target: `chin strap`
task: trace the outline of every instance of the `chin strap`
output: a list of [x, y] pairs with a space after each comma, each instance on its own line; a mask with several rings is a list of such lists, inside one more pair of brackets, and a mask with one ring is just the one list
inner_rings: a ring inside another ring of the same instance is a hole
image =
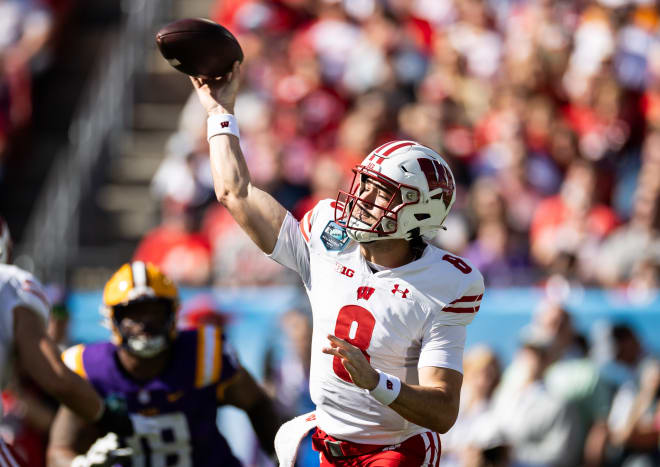
[[[392, 234], [386, 234], [382, 232], [383, 228], [382, 225], [383, 221], [394, 222], [388, 219], [382, 219], [379, 223], [376, 229], [381, 229], [381, 232], [371, 230], [367, 231], [365, 229], [371, 229], [372, 227], [361, 220], [351, 217], [346, 228], [346, 232], [349, 238], [359, 243], [365, 243], [380, 240], [387, 240], [401, 238]], [[357, 228], [365, 230], [353, 230]]]

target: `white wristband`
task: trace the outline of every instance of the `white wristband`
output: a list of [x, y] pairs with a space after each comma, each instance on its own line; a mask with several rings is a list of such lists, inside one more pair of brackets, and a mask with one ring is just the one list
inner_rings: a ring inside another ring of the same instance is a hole
[[401, 388], [401, 382], [398, 377], [385, 373], [379, 370], [375, 370], [379, 373], [379, 380], [378, 384], [370, 393], [373, 397], [384, 405], [390, 405], [399, 395]]
[[239, 130], [237, 121], [234, 115], [230, 114], [215, 114], [208, 117], [207, 122], [207, 142], [214, 136], [224, 134], [229, 134], [240, 138]]

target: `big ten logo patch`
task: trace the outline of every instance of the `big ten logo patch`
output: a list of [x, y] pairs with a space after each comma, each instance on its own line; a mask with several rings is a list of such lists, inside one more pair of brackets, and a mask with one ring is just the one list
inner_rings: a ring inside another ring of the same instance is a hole
[[336, 271], [339, 273], [348, 277], [353, 277], [355, 271], [342, 265], [338, 263], [336, 263]]

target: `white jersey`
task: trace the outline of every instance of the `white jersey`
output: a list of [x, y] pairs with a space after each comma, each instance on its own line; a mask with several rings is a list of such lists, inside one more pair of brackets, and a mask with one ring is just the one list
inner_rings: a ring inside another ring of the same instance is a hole
[[313, 328], [310, 388], [312, 399], [317, 406], [316, 413], [319, 428], [337, 438], [365, 444], [396, 444], [414, 435], [428, 430], [406, 420], [393, 410], [377, 401], [365, 390], [355, 386], [338, 358], [321, 352], [328, 344], [327, 335], [332, 334], [347, 340], [364, 352], [373, 367], [393, 375], [410, 384], [418, 384], [418, 368], [430, 366], [448, 368], [462, 372], [462, 357], [465, 340], [465, 326], [471, 322], [480, 305], [484, 289], [482, 275], [465, 260], [429, 244], [418, 260], [397, 268], [373, 272], [360, 252], [359, 244], [349, 241], [344, 230], [334, 222], [334, 201], [324, 199], [298, 223], [288, 212], [271, 258], [299, 272], [307, 291], [313, 312]]
[[[31, 309], [47, 320], [49, 313], [50, 305], [42, 285], [32, 274], [13, 265], [0, 264], [0, 390], [6, 386], [13, 372], [14, 334], [14, 308], [23, 307]], [[2, 418], [2, 409], [0, 400], [0, 421]]]

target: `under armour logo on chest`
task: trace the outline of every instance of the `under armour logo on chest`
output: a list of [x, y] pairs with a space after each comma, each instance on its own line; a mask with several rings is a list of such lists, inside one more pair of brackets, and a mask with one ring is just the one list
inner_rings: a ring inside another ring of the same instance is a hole
[[407, 298], [407, 293], [408, 295], [409, 291], [407, 288], [404, 290], [400, 290], [399, 288], [399, 284], [395, 284], [393, 289], [392, 290], [392, 294], [400, 293], [402, 294], [402, 298]]

